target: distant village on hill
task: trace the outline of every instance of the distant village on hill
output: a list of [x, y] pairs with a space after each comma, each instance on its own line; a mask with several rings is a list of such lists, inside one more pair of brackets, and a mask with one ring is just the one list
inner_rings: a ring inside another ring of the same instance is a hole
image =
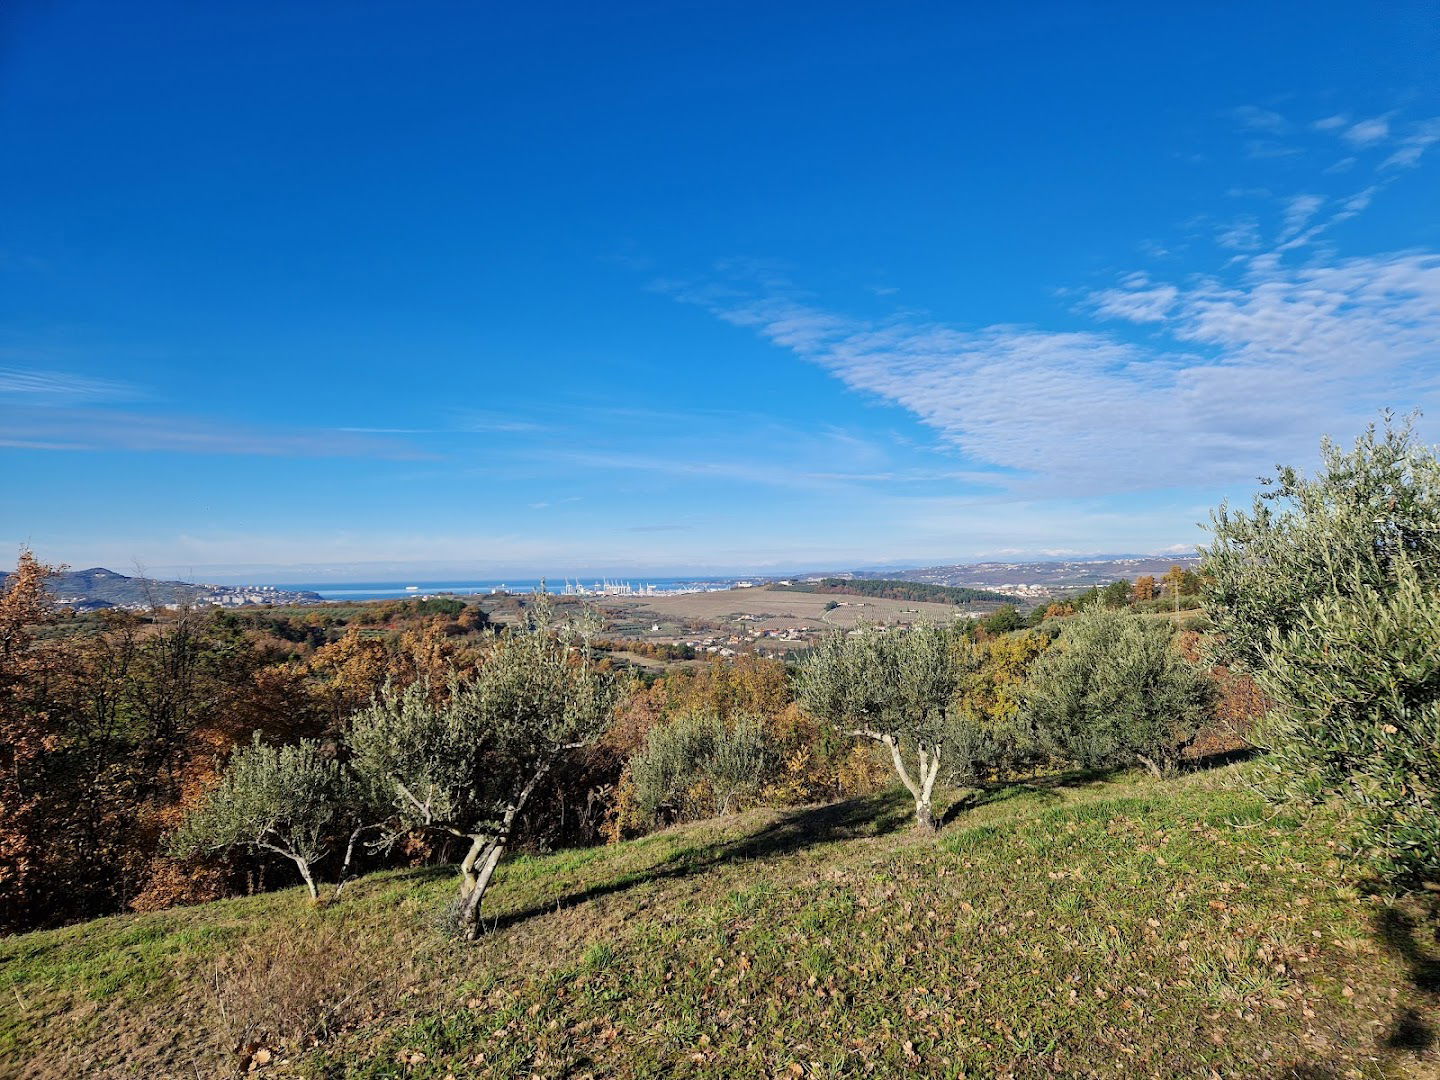
[[1034, 601], [1067, 589], [1080, 589], [1109, 584], [1117, 580], [1131, 580], [1146, 575], [1161, 576], [1175, 565], [1193, 571], [1200, 562], [1198, 555], [1126, 555], [1098, 558], [1057, 561], [1000, 562], [932, 566], [898, 571], [866, 573], [856, 576], [889, 578], [947, 586], [989, 589]]

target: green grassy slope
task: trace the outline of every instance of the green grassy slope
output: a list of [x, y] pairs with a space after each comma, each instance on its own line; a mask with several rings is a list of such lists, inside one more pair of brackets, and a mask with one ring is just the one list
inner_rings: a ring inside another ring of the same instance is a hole
[[1003, 790], [957, 814], [937, 841], [909, 830], [905, 802], [893, 795], [811, 810], [752, 813], [617, 845], [507, 862], [488, 905], [496, 926], [478, 946], [453, 945], [436, 927], [454, 883], [445, 871], [382, 873], [358, 882], [340, 905], [310, 911], [296, 891], [150, 915], [117, 918], [0, 941], [0, 1076], [215, 1076], [239, 1063], [263, 1074], [351, 1077], [1128, 1076], [1435, 1076], [1440, 962], [1414, 907], [1362, 898], [1346, 886], [1328, 821], [1273, 818], [1224, 771], [1159, 783], [1142, 778]]

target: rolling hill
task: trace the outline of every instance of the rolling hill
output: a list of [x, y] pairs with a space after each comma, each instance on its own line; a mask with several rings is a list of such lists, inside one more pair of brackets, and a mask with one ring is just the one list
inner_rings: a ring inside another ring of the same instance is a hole
[[[79, 610], [94, 610], [112, 607], [135, 609], [188, 605], [246, 606], [252, 604], [277, 603], [297, 604], [322, 602], [322, 596], [313, 592], [282, 590], [266, 586], [231, 586], [157, 580], [138, 576], [128, 576], [100, 567], [73, 571], [67, 570], [46, 579], [46, 591], [61, 605]], [[0, 572], [0, 588], [9, 575]]]

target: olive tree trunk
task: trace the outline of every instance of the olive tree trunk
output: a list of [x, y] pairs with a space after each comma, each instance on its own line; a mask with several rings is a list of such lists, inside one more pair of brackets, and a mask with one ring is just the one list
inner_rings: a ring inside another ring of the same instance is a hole
[[505, 811], [496, 830], [492, 833], [473, 835], [471, 845], [460, 867], [461, 878], [459, 889], [461, 933], [465, 940], [475, 940], [480, 936], [482, 903], [498, 864], [512, 836], [516, 820], [551, 764], [548, 759], [540, 765]]
[[928, 831], [935, 831], [939, 826], [934, 814], [932, 798], [941, 762], [941, 748], [937, 745], [927, 750], [924, 746], [917, 748], [918, 764], [917, 775], [912, 775], [906, 764], [899, 740], [895, 735], [859, 729], [853, 734], [873, 739], [882, 744], [889, 750], [895, 770], [914, 800], [917, 826]]
[[311, 901], [316, 903], [319, 899], [319, 891], [311, 867], [309, 859], [295, 852], [268, 842], [262, 841], [255, 843], [256, 847], [281, 855], [291, 860], [296, 866], [307, 888]]

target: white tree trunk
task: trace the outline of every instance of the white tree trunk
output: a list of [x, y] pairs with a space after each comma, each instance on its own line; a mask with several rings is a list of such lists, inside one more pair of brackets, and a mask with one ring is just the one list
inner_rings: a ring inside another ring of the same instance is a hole
[[929, 753], [923, 748], [918, 748], [919, 768], [919, 780], [913, 778], [905, 763], [899, 741], [889, 733], [879, 736], [879, 740], [889, 749], [896, 772], [914, 800], [917, 824], [924, 829], [935, 830], [937, 826], [932, 807], [932, 795], [940, 764], [940, 751], [938, 747]]
[[312, 902], [318, 901], [319, 897], [318, 889], [309, 865], [308, 861], [298, 856], [291, 855], [290, 857], [297, 867], [305, 883]]
[[462, 934], [466, 940], [474, 940], [479, 937], [481, 906], [499, 861], [511, 837], [515, 822], [536, 787], [550, 767], [550, 761], [546, 760], [540, 764], [512, 804], [507, 809], [495, 834], [474, 836], [471, 847], [461, 865], [460, 902], [460, 923]]

